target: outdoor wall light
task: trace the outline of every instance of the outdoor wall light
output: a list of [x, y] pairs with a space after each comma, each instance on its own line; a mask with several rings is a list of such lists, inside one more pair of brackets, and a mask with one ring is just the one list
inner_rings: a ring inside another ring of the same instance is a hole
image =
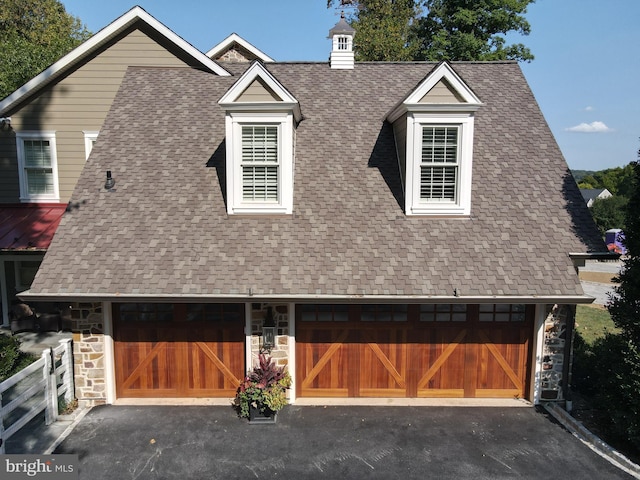
[[114, 187], [116, 182], [115, 181], [112, 177], [112, 173], [109, 169], [106, 173], [106, 180], [104, 186], [105, 190], [110, 190]]
[[268, 352], [269, 354], [275, 345], [275, 335], [276, 327], [273, 314], [272, 307], [268, 307], [266, 315], [264, 321], [263, 320], [262, 335], [263, 339], [262, 344], [262, 350]]

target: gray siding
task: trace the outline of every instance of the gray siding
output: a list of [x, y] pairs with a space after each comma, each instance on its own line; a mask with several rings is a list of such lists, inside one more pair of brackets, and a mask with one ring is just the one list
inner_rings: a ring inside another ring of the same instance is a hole
[[[85, 162], [85, 147], [83, 131], [99, 131], [128, 66], [184, 67], [189, 65], [137, 28], [125, 34], [62, 79], [31, 98], [11, 114], [13, 131], [17, 132], [26, 130], [56, 131], [60, 202], [68, 201]], [[0, 136], [0, 203], [19, 203], [19, 192], [15, 137], [13, 132], [1, 131]]]

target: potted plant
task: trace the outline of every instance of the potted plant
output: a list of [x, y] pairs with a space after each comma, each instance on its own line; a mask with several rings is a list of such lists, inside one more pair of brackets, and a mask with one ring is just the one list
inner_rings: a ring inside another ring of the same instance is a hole
[[235, 402], [240, 417], [248, 418], [251, 423], [275, 423], [276, 413], [287, 404], [286, 391], [291, 385], [291, 377], [284, 367], [279, 367], [268, 357], [264, 354], [259, 354], [259, 364], [249, 371], [237, 390]]

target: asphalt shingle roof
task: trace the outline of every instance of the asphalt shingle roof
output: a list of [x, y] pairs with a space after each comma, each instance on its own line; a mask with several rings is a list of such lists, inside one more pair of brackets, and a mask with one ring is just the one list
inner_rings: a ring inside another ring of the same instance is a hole
[[[30, 292], [36, 295], [149, 295], [184, 296], [257, 295], [321, 296], [326, 295], [452, 296], [455, 288], [460, 296], [540, 296], [584, 294], [568, 253], [604, 249], [578, 189], [517, 63], [453, 63], [454, 69], [485, 104], [476, 113], [473, 166], [472, 215], [468, 218], [407, 217], [402, 210], [402, 191], [392, 129], [383, 119], [434, 67], [431, 63], [357, 63], [354, 70], [331, 70], [327, 63], [279, 63], [265, 66], [299, 101], [304, 119], [295, 130], [294, 213], [290, 216], [227, 216], [225, 205], [225, 113], [216, 102], [238, 78], [217, 76], [192, 69], [130, 68], [73, 194], [70, 210], [66, 213]], [[105, 170], [111, 170], [117, 182], [114, 192], [104, 191]]]

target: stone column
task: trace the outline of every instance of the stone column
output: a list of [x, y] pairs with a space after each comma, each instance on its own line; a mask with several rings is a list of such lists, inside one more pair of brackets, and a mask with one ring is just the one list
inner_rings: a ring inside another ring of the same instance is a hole
[[106, 403], [106, 381], [104, 359], [104, 338], [103, 327], [104, 321], [101, 303], [74, 303], [71, 309], [71, 327], [73, 335], [75, 394], [80, 407], [91, 407]]
[[571, 335], [575, 314], [575, 306], [569, 305], [554, 305], [548, 307], [544, 328], [544, 339], [541, 378], [541, 401], [565, 402], [566, 392], [569, 386], [571, 343]]
[[287, 366], [289, 362], [289, 323], [290, 321], [288, 307], [288, 303], [253, 303], [251, 307], [252, 330], [251, 341], [251, 352], [252, 364], [256, 366], [262, 343], [262, 330], [263, 322], [267, 314], [268, 307], [272, 308], [276, 329], [275, 345], [270, 354], [278, 366]]

